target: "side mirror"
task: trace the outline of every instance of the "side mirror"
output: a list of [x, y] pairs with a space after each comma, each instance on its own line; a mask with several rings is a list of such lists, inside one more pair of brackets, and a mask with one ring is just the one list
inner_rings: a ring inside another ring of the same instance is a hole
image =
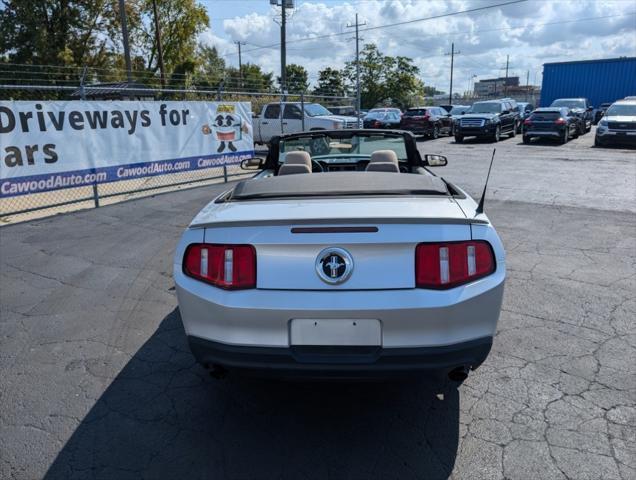
[[444, 156], [440, 155], [426, 154], [425, 157], [425, 161], [427, 166], [434, 167], [439, 167], [446, 166], [448, 162], [447, 158]]
[[591, 111], [595, 108], [593, 106], [589, 106], [587, 109], [589, 111]]
[[258, 170], [262, 168], [262, 159], [257, 157], [252, 157], [254, 158], [250, 158], [243, 160], [240, 164], [240, 168], [244, 170]]
[[505, 110], [501, 113], [504, 115], [510, 114], [511, 113], [510, 110]]
[[461, 111], [460, 115], [461, 114], [462, 115], [466, 114], [466, 111]]

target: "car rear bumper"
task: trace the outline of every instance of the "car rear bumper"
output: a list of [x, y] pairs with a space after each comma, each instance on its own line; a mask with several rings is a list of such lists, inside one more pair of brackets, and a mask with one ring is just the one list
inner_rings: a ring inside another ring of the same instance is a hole
[[400, 128], [402, 130], [408, 131], [414, 134], [428, 134], [432, 132], [434, 127], [433, 125], [426, 126], [412, 125], [401, 125]]
[[500, 311], [504, 289], [505, 267], [499, 264], [493, 274], [470, 284], [447, 290], [408, 289], [331, 291], [255, 289], [251, 290], [226, 291], [187, 277], [181, 272], [175, 272], [175, 281], [182, 320], [187, 334], [225, 344], [272, 347], [288, 347], [291, 343], [291, 323], [295, 320], [375, 320], [380, 322], [381, 345], [385, 348], [420, 347], [447, 345], [494, 335]]
[[536, 130], [533, 130], [529, 131], [524, 131], [524, 136], [533, 137], [548, 137], [557, 138], [562, 136], [563, 134], [563, 130], [555, 131], [546, 131]]
[[240, 369], [257, 375], [291, 377], [331, 378], [335, 377], [350, 378], [426, 373], [441, 378], [457, 368], [470, 368], [475, 369], [480, 366], [489, 354], [492, 344], [492, 337], [486, 337], [451, 345], [432, 347], [406, 348], [358, 347], [330, 347], [318, 346], [286, 347], [278, 348], [228, 345], [189, 335], [188, 340], [192, 352], [198, 362], [209, 367], [222, 366], [231, 369]]

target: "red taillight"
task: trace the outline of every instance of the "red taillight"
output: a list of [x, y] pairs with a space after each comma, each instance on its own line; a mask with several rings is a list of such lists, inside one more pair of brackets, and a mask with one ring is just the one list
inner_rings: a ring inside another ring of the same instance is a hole
[[183, 271], [186, 275], [224, 289], [247, 289], [256, 287], [256, 252], [253, 246], [249, 245], [190, 244], [186, 250], [183, 263]]
[[554, 123], [558, 125], [564, 125], [568, 122], [564, 119], [562, 118], [556, 119]]
[[532, 123], [530, 119], [526, 119], [524, 122], [524, 126], [525, 125], [529, 126], [532, 125]]
[[496, 267], [493, 251], [489, 243], [485, 241], [467, 241], [463, 242], [423, 243], [417, 244], [415, 259], [416, 286], [420, 288], [446, 289], [458, 286], [488, 275], [494, 272]]

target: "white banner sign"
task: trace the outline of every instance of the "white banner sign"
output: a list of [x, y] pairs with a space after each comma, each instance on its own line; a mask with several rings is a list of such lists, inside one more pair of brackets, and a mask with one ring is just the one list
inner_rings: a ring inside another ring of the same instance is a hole
[[250, 103], [226, 102], [212, 102], [62, 101], [48, 102], [0, 101], [0, 198], [74, 187], [215, 167], [236, 163], [254, 156], [251, 110]]

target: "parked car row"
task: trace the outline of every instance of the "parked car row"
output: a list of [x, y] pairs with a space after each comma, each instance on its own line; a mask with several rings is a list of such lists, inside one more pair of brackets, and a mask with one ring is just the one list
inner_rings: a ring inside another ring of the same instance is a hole
[[[504, 136], [515, 137], [517, 133], [523, 134], [523, 142], [529, 144], [535, 138], [551, 138], [563, 143], [591, 131], [593, 124], [598, 123], [595, 138], [595, 146], [601, 146], [617, 143], [636, 143], [636, 97], [629, 97], [609, 105], [603, 103], [596, 112], [587, 98], [566, 98], [554, 100], [550, 106], [536, 109], [532, 104], [516, 101], [510, 98], [475, 102], [472, 106], [462, 105], [426, 106], [409, 108], [404, 112], [397, 108], [376, 108], [369, 110], [363, 118], [364, 129], [396, 129], [409, 131], [418, 136], [437, 138], [441, 135], [454, 136], [456, 143], [462, 143], [466, 137], [487, 138], [497, 143]], [[254, 143], [268, 144], [272, 138], [284, 133], [296, 133], [302, 131], [348, 129], [358, 128], [359, 121], [355, 111], [351, 112], [350, 107], [331, 107], [330, 111], [318, 103], [274, 102], [263, 106], [261, 113], [253, 117]], [[336, 115], [332, 110], [348, 113], [352, 115]]]
[[505, 99], [477, 102], [473, 105], [454, 105], [426, 106], [409, 108], [403, 113], [394, 108], [384, 108], [372, 109], [364, 118], [363, 124], [365, 128], [394, 128], [410, 131], [416, 135], [431, 138], [437, 138], [441, 135], [455, 136], [457, 142], [462, 142], [465, 137], [473, 136], [478, 137], [488, 137], [499, 140], [502, 135], [511, 135], [520, 133], [523, 121], [535, 107], [528, 103], [518, 103], [509, 97]]

